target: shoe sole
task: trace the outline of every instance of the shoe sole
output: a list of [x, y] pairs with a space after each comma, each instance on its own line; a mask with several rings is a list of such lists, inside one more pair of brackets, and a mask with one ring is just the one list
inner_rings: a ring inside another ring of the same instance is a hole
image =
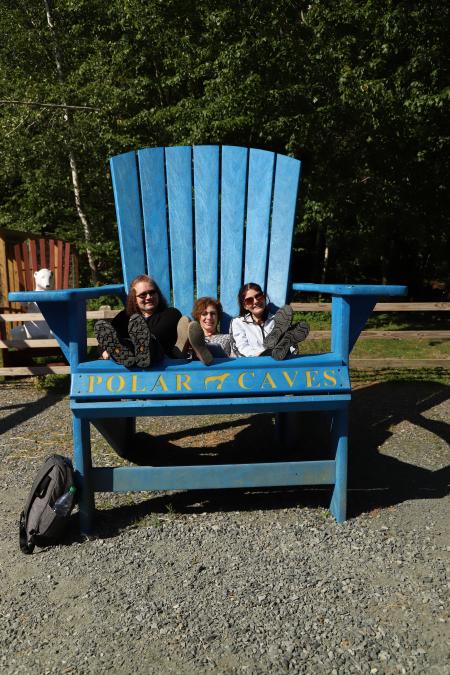
[[210, 365], [214, 358], [206, 345], [203, 331], [200, 325], [195, 321], [189, 323], [188, 332], [189, 341], [195, 353], [199, 359], [201, 361], [206, 365]]
[[93, 328], [101, 351], [107, 351], [111, 358], [116, 362], [126, 367], [131, 367], [135, 365], [135, 357], [131, 350], [121, 344], [116, 331], [112, 325], [106, 321], [98, 321]]
[[183, 355], [189, 342], [189, 337], [188, 332], [190, 323], [190, 319], [186, 316], [182, 316], [178, 322], [177, 327], [177, 340], [174, 349], [179, 351]]
[[150, 333], [145, 320], [141, 315], [137, 314], [130, 318], [128, 326], [128, 332], [135, 349], [135, 357], [136, 365], [141, 368], [145, 368], [151, 366], [150, 341]]
[[276, 360], [284, 360], [289, 353], [291, 347], [297, 348], [298, 343], [306, 339], [309, 332], [309, 325], [305, 322], [300, 322], [287, 331], [285, 335], [281, 339], [272, 350], [272, 357]]
[[284, 360], [288, 354], [290, 350], [291, 345], [291, 341], [290, 337], [285, 335], [281, 339], [272, 350], [271, 356], [276, 360]]
[[305, 340], [309, 333], [309, 325], [305, 322], [300, 322], [292, 327], [287, 332], [291, 339], [292, 346], [296, 346], [300, 342]]
[[285, 305], [279, 309], [274, 316], [274, 327], [264, 341], [264, 347], [268, 349], [273, 349], [284, 335], [291, 325], [293, 315], [293, 311], [290, 305]]

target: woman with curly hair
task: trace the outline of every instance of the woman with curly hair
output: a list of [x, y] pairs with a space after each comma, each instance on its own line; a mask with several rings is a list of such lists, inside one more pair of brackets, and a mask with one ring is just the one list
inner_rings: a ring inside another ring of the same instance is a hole
[[181, 352], [178, 357], [187, 357], [191, 349], [197, 358], [207, 365], [211, 363], [215, 357], [231, 357], [230, 335], [219, 333], [218, 327], [222, 314], [222, 306], [219, 300], [206, 296], [196, 299], [192, 311], [193, 322], [184, 315], [180, 320], [178, 327], [178, 339], [177, 344], [181, 344]]

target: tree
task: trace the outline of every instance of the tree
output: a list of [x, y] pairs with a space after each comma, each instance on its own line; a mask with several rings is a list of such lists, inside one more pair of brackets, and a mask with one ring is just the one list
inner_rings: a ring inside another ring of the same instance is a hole
[[70, 111], [70, 126], [65, 123], [60, 109], [4, 106], [0, 108], [0, 149], [5, 160], [0, 168], [0, 224], [53, 233], [75, 241], [85, 252], [86, 237], [75, 210], [67, 155], [73, 152], [82, 181], [83, 206], [92, 229], [89, 245], [101, 278], [110, 281], [121, 278], [107, 157], [141, 146], [210, 142], [251, 145], [289, 153], [303, 160], [303, 188], [296, 243], [298, 263], [303, 267], [295, 277], [341, 281], [404, 281], [418, 288], [433, 277], [444, 279], [448, 273], [447, 195], [448, 155], [448, 76], [446, 37], [447, 4], [440, 0], [428, 3], [366, 0], [276, 2], [241, 0], [111, 0], [54, 0], [52, 9], [65, 70], [63, 80], [58, 78], [43, 5], [5, 0], [0, 10], [0, 24], [4, 38], [0, 46], [0, 81], [5, 98], [81, 106]]

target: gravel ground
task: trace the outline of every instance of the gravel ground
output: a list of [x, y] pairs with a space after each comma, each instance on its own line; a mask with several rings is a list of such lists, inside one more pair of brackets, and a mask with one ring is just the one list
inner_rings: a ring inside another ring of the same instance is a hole
[[[24, 556], [18, 548], [17, 518], [37, 469], [45, 457], [54, 451], [70, 454], [70, 416], [67, 398], [36, 390], [31, 384], [0, 384], [1, 530], [0, 668], [2, 673], [290, 673], [448, 674], [448, 575], [449, 527], [446, 471], [449, 463], [447, 386], [430, 382], [366, 384], [353, 394], [350, 458], [349, 521], [338, 526], [326, 510], [329, 491], [304, 489], [126, 494], [97, 496], [96, 539], [80, 541], [75, 513], [65, 543]], [[166, 462], [195, 454], [203, 461], [224, 461], [225, 456], [261, 455], [273, 432], [270, 416], [225, 416], [147, 420], [139, 428], [157, 434]], [[97, 434], [92, 437], [96, 464], [108, 464], [117, 459]], [[315, 439], [307, 417], [304, 421], [304, 453], [314, 452]]]

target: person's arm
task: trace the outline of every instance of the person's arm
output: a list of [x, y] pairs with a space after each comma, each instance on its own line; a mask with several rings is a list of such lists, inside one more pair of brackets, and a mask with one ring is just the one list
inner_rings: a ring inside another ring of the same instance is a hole
[[232, 338], [234, 350], [238, 355], [247, 357], [258, 356], [264, 351], [264, 347], [255, 346], [250, 344], [249, 339], [248, 332], [243, 321], [238, 318], [232, 320], [230, 327], [230, 331]]

